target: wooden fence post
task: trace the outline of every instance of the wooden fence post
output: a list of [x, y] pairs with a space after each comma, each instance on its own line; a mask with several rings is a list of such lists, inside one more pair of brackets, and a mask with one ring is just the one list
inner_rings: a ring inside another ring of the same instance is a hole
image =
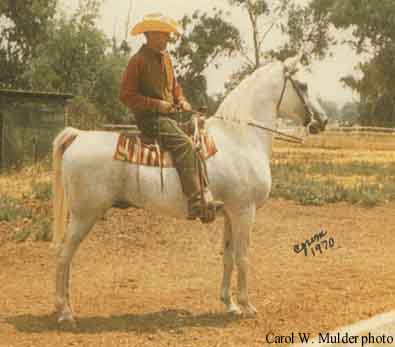
[[0, 113], [0, 171], [2, 171], [5, 166], [4, 162], [5, 158], [5, 135], [4, 126], [5, 128], [4, 121], [4, 117], [2, 113]]

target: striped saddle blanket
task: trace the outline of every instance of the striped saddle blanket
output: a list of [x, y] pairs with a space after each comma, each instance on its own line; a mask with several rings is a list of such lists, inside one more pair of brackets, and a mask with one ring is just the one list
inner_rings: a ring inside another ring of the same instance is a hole
[[[141, 139], [139, 135], [136, 134], [120, 133], [113, 159], [140, 165], [168, 168], [174, 167], [174, 164], [171, 155], [169, 151], [162, 151], [157, 143], [151, 144], [144, 143]], [[202, 131], [200, 134], [200, 149], [201, 157], [205, 160], [214, 155], [218, 151], [214, 141], [213, 137]]]

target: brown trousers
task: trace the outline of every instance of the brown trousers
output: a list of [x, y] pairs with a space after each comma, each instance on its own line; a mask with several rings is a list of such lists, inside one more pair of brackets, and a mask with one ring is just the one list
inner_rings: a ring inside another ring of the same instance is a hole
[[198, 156], [191, 140], [179, 126], [178, 126], [176, 121], [168, 117], [160, 116], [158, 118], [141, 122], [139, 125], [140, 130], [145, 134], [157, 138], [161, 148], [170, 152], [181, 181], [182, 189], [185, 195], [190, 198], [200, 192], [200, 181], [198, 173], [198, 160], [201, 160]]

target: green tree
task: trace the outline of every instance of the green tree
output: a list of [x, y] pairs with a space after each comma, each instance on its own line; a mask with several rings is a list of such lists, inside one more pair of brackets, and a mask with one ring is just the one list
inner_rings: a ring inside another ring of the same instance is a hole
[[331, 22], [339, 29], [352, 29], [353, 39], [348, 41], [358, 54], [364, 54], [364, 58], [371, 56], [368, 60], [358, 65], [363, 77], [359, 79], [348, 77], [344, 79], [345, 84], [360, 93], [359, 111], [361, 124], [372, 125], [395, 126], [395, 91], [393, 87], [393, 82], [395, 78], [395, 62], [393, 58], [395, 54], [395, 2], [391, 0], [372, 1], [368, 0], [315, 0], [314, 3], [325, 8], [330, 17]]
[[56, 11], [57, 0], [0, 0], [0, 7], [0, 87], [5, 88], [25, 88], [23, 74], [31, 59], [40, 53], [37, 47], [48, 39], [50, 35], [50, 30]]
[[214, 14], [210, 15], [197, 11], [191, 16], [184, 16], [181, 22], [185, 33], [177, 43], [171, 52], [175, 59], [176, 64], [175, 68], [186, 95], [194, 107], [198, 107], [207, 106], [208, 102], [207, 89], [207, 82], [204, 73], [205, 69], [211, 64], [217, 66], [219, 57], [231, 56], [240, 50], [241, 42], [239, 32], [233, 25], [222, 18], [223, 13], [219, 10], [214, 10]]
[[[120, 122], [126, 115], [126, 110], [120, 103], [118, 99], [119, 93], [119, 85], [122, 72], [127, 62], [127, 57], [121, 53], [121, 49], [116, 47], [116, 43], [111, 44], [102, 31], [97, 28], [95, 23], [99, 13], [100, 2], [92, 0], [81, 1], [80, 8], [69, 18], [63, 16], [57, 22], [53, 24], [51, 37], [45, 42], [41, 43], [39, 47], [41, 54], [33, 59], [24, 77], [29, 88], [42, 90], [71, 93], [78, 96], [70, 106], [71, 120], [82, 119], [86, 118], [86, 122], [76, 121], [72, 124], [81, 127], [88, 128], [103, 121]], [[96, 116], [97, 122], [93, 122]]]
[[40, 44], [40, 50], [42, 54], [33, 60], [28, 74], [30, 87], [33, 89], [40, 89], [53, 90], [63, 92], [69, 92], [81, 95], [90, 95], [94, 87], [98, 70], [99, 70], [103, 62], [108, 43], [104, 35], [94, 27], [86, 25], [77, 21], [75, 17], [70, 20], [61, 19], [54, 27], [52, 37], [47, 42]]
[[128, 111], [128, 110], [119, 100], [119, 92], [121, 77], [128, 60], [128, 56], [123, 54], [107, 53], [98, 72], [95, 85], [92, 91], [91, 99], [99, 108], [105, 120], [112, 123], [118, 123], [133, 122], [134, 118]]
[[69, 18], [63, 16], [51, 27], [52, 33], [50, 38], [39, 45], [38, 49], [41, 54], [33, 59], [26, 75], [29, 85], [32, 89], [43, 89], [89, 96], [93, 92], [97, 74], [101, 67], [105, 57], [105, 53], [110, 43], [102, 32], [95, 27], [95, 20], [98, 15], [98, 9], [99, 3], [91, 0], [81, 2], [77, 11]]
[[349, 102], [345, 104], [344, 105], [339, 112], [341, 119], [342, 124], [345, 125], [354, 125], [358, 123], [359, 115], [358, 108], [359, 110], [359, 104], [355, 102]]
[[[303, 6], [298, 5], [294, 2], [283, 0], [265, 1], [267, 0], [227, 0], [231, 5], [239, 7], [245, 11], [251, 24], [251, 36], [253, 44], [253, 58], [249, 55], [248, 44], [244, 43], [240, 52], [241, 56], [244, 57], [244, 63], [240, 70], [233, 74], [225, 86], [227, 91], [232, 90], [244, 77], [252, 72], [259, 67], [275, 59], [284, 60], [290, 56], [294, 55], [301, 50], [305, 53], [303, 60], [305, 64], [311, 63], [312, 57], [316, 57], [323, 58], [327, 52], [334, 40], [329, 31], [329, 16], [322, 10], [311, 5]], [[280, 46], [274, 49], [265, 49], [264, 41], [270, 39], [274, 32], [281, 32], [287, 41]]]
[[241, 53], [245, 56], [251, 65], [253, 65], [253, 70], [261, 66], [261, 62], [262, 44], [265, 37], [273, 28], [275, 24], [275, 20], [272, 20], [267, 23], [263, 23], [264, 27], [264, 33], [259, 29], [259, 25], [262, 17], [269, 17], [280, 12], [281, 12], [281, 7], [278, 6], [273, 9], [270, 8], [267, 1], [263, 0], [251, 1], [253, 0], [227, 0], [232, 5], [237, 6], [243, 8], [247, 12], [251, 25], [252, 31], [252, 35], [254, 50], [254, 60], [250, 59], [246, 52], [244, 46]]
[[283, 60], [300, 51], [305, 53], [302, 60], [306, 65], [310, 64], [313, 58], [317, 58], [322, 59], [327, 55], [330, 49], [336, 42], [335, 38], [330, 31], [331, 27], [330, 16], [324, 7], [311, 2], [305, 6], [301, 6], [291, 1], [285, 8], [285, 14], [286, 22], [281, 24], [281, 28], [282, 32], [288, 39], [286, 43], [276, 51], [271, 54]]
[[271, 6], [267, 0], [228, 0], [229, 4], [240, 8], [247, 14], [251, 27], [251, 35], [253, 46], [253, 58], [249, 51], [249, 44], [243, 40], [239, 53], [244, 60], [241, 68], [233, 74], [225, 84], [226, 93], [227, 93], [236, 87], [244, 77], [250, 74], [258, 68], [266, 63], [269, 57], [268, 51], [263, 48], [264, 41], [274, 29], [279, 27], [280, 18], [285, 9], [283, 1], [278, 0], [272, 1]]

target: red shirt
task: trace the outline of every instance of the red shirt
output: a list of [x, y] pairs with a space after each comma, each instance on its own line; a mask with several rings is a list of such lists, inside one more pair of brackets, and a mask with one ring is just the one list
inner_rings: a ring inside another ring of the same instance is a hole
[[182, 90], [175, 77], [170, 55], [166, 52], [162, 53], [156, 52], [145, 45], [144, 44], [136, 54], [132, 56], [124, 73], [121, 87], [120, 100], [132, 110], [138, 118], [150, 113], [156, 113], [158, 109], [159, 101], [164, 100], [174, 104], [181, 102], [184, 98]]

